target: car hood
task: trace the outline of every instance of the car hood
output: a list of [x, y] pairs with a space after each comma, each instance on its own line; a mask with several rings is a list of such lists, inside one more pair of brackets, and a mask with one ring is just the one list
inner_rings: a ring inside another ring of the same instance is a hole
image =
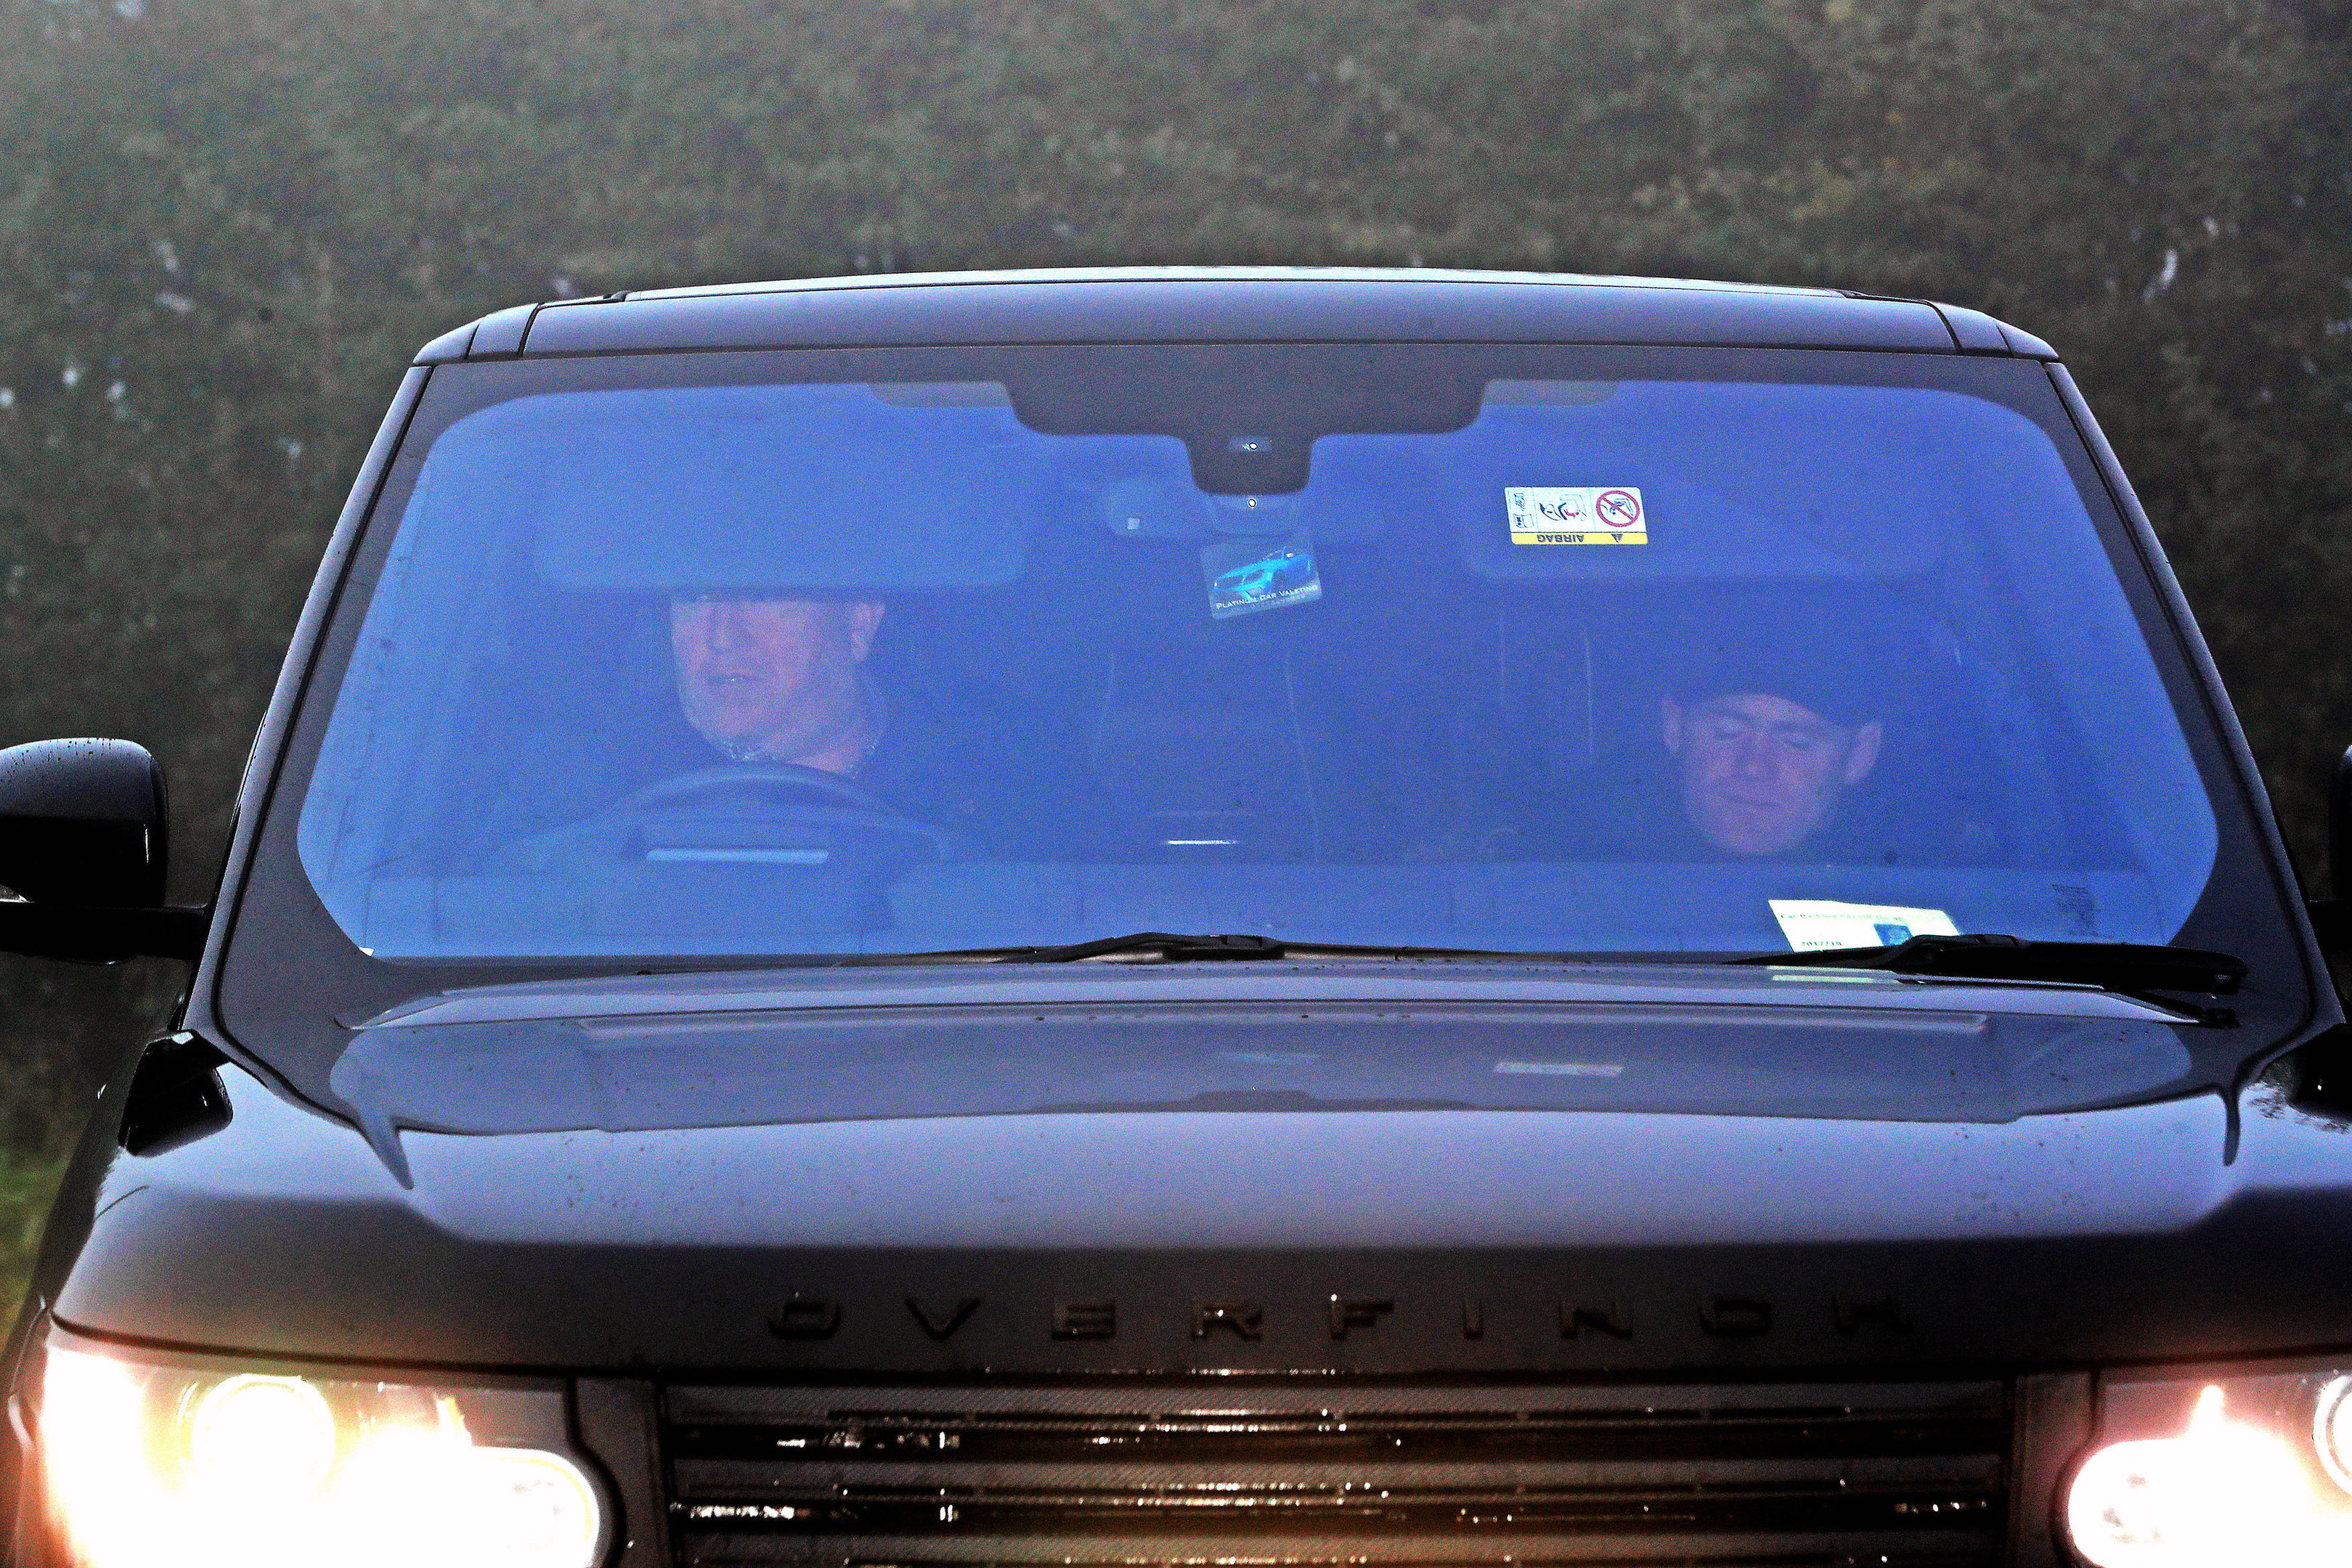
[[[226, 1124], [166, 1154], [116, 1156], [68, 1197], [55, 1228], [54, 1311], [76, 1328], [187, 1345], [389, 1361], [740, 1372], [1264, 1370], [1633, 1372], [1805, 1366], [2046, 1363], [2283, 1350], [2347, 1339], [2339, 1284], [2352, 1260], [2352, 1143], [2343, 1130], [2265, 1100], [2250, 1103], [2233, 1151], [2231, 1106], [2217, 1094], [1976, 1119], [1599, 1108], [1412, 1108], [1306, 1099], [1295, 1109], [1206, 1107], [785, 1118], [604, 1115], [604, 1124], [437, 1131], [410, 1119], [364, 1134], [226, 1066]], [[507, 1071], [546, 1072], [527, 1052]]]

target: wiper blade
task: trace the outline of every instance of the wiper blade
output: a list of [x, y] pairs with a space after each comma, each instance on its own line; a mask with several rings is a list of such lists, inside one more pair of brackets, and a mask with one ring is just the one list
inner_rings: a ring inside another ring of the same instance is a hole
[[1658, 961], [1658, 955], [1477, 949], [1393, 945], [1357, 945], [1298, 942], [1248, 934], [1179, 934], [1141, 932], [1063, 946], [1031, 946], [882, 953], [817, 953], [749, 959], [713, 959], [635, 969], [635, 974], [691, 974], [826, 968], [973, 966], [1024, 963], [1063, 963], [1098, 958], [1125, 962], [1307, 959], [1447, 960], [1568, 965]]
[[1285, 946], [1273, 938], [1245, 934], [1186, 935], [1153, 932], [1139, 932], [1081, 943], [1014, 951], [998, 959], [1002, 962], [1060, 963], [1110, 956], [1155, 956], [1170, 962], [1280, 960], [1287, 956]]
[[[2245, 961], [2231, 955], [2168, 946], [2044, 941], [1989, 934], [1915, 936], [1897, 946], [1832, 949], [1752, 956], [1729, 960], [1738, 964], [1777, 967], [1802, 966], [1872, 969], [1911, 975], [2093, 985], [2126, 995], [2152, 992], [2189, 992], [2211, 995], [2234, 995], [2249, 968]], [[2224, 1009], [2186, 1009], [2209, 1022], [2235, 1021]]]
[[1354, 945], [1292, 942], [1250, 934], [1180, 934], [1140, 932], [1064, 946], [991, 950], [962, 956], [995, 963], [1063, 963], [1098, 958], [1153, 958], [1171, 963], [1209, 961], [1271, 961], [1287, 958], [1460, 959], [1506, 960], [1516, 959], [1549, 963], [1590, 963], [1582, 955], [1377, 945]]

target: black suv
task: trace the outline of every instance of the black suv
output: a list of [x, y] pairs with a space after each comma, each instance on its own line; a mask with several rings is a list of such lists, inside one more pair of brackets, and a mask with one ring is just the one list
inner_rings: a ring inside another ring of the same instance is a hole
[[63, 1191], [8, 1362], [14, 1562], [27, 1564], [2321, 1564], [2352, 1551], [2352, 1150], [2332, 905], [2306, 906], [2204, 650], [2112, 454], [2047, 346], [1972, 310], [1839, 292], [1510, 275], [1245, 270], [898, 277], [635, 294], [503, 310], [427, 345], [400, 389], [334, 536], [252, 757], [224, 881], [204, 909], [164, 907], [161, 779], [136, 746], [70, 739], [0, 752], [1, 946], [84, 960], [169, 953], [194, 964], [179, 1025], [112, 1082]]

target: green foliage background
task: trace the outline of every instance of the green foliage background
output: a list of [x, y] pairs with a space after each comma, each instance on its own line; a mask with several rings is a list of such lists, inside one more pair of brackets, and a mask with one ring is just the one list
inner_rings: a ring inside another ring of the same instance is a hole
[[[2064, 351], [2143, 491], [2212, 641], [2305, 865], [2318, 865], [2317, 792], [2328, 758], [2352, 737], [2352, 0], [0, 0], [0, 744], [57, 734], [120, 734], [154, 747], [174, 779], [182, 892], [194, 896], [216, 863], [235, 779], [323, 535], [397, 372], [417, 343], [490, 308], [531, 298], [706, 280], [913, 268], [1184, 261], [1507, 267], [1820, 284], [1955, 300], [2019, 322]], [[13, 1269], [94, 1082], [169, 1005], [168, 967], [70, 972], [14, 959], [0, 977], [0, 1276]]]

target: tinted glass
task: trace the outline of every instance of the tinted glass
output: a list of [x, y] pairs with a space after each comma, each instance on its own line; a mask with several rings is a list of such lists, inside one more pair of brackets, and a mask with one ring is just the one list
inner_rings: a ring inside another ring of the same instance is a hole
[[639, 361], [481, 407], [433, 430], [381, 559], [301, 810], [299, 848], [320, 899], [355, 945], [383, 958], [902, 952], [1055, 944], [1148, 929], [1528, 951], [1716, 952], [1865, 945], [1940, 929], [2163, 943], [2179, 929], [2214, 868], [2216, 819], [2117, 566], [2125, 548], [2053, 394], [2034, 367], [1865, 356], [1349, 348], [1076, 349]]

